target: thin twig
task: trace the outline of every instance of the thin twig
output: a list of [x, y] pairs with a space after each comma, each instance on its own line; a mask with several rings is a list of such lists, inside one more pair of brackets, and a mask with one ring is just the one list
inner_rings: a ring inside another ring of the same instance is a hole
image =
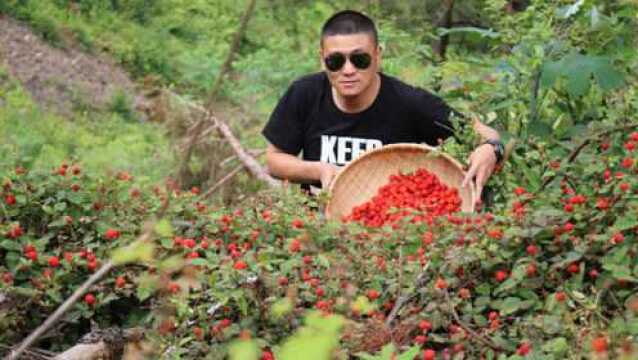
[[245, 168], [244, 167], [243, 165], [239, 165], [225, 176], [221, 179], [203, 194], [201, 195], [201, 199], [206, 199], [209, 197], [217, 190], [231, 179], [238, 173]]
[[413, 293], [407, 294], [399, 296], [388, 316], [384, 324], [389, 327], [395, 319], [402, 308], [413, 299], [418, 296], [418, 292], [427, 282], [428, 278], [427, 271], [429, 267], [430, 263], [428, 262], [425, 266], [421, 273], [415, 281], [415, 288]]
[[480, 334], [477, 333], [467, 326], [460, 318], [455, 308], [452, 303], [448, 292], [446, 289], [444, 293], [446, 298], [448, 306], [455, 320], [459, 325], [462, 328], [473, 337], [484, 344], [497, 351], [502, 351], [505, 350]]
[[[597, 139], [611, 134], [618, 131], [629, 130], [638, 128], [638, 124], [630, 124], [616, 127], [593, 135], [587, 138], [580, 143], [569, 155], [565, 161], [567, 163], [572, 163], [584, 148], [593, 141]], [[554, 174], [546, 179], [543, 183], [538, 192], [543, 191], [547, 185], [553, 181], [559, 174]]]

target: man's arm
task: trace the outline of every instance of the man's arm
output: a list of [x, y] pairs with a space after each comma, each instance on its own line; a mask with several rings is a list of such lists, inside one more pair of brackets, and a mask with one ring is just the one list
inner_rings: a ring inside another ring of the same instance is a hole
[[272, 144], [268, 144], [266, 151], [266, 162], [269, 173], [276, 178], [285, 179], [293, 182], [308, 183], [317, 181], [321, 182], [323, 188], [326, 190], [339, 168], [332, 164], [316, 161], [307, 161], [300, 159], [296, 156], [287, 153]]

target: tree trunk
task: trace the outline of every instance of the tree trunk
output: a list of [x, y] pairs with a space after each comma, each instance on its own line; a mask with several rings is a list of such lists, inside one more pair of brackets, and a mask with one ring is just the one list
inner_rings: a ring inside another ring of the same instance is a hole
[[[452, 27], [452, 17], [455, 1], [453, 0], [444, 0], [443, 5], [443, 10], [438, 20], [436, 21], [435, 25], [435, 29], [442, 28], [448, 29]], [[449, 35], [447, 34], [440, 37], [438, 41], [437, 40], [433, 46], [434, 52], [438, 55], [441, 60], [445, 60], [445, 56], [446, 52], [449, 42]]]
[[208, 104], [211, 104], [219, 91], [222, 85], [224, 78], [231, 69], [232, 62], [235, 54], [238, 50], [241, 39], [243, 37], [250, 19], [254, 10], [256, 4], [256, 0], [250, 0], [248, 5], [240, 21], [240, 25], [238, 30], [234, 35], [229, 51], [217, 77], [210, 94]]

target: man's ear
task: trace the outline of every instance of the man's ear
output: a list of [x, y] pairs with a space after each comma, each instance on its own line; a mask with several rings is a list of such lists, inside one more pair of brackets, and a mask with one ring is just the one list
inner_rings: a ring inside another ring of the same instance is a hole
[[323, 59], [323, 53], [322, 48], [321, 46], [318, 50], [318, 55], [320, 66], [322, 70], [322, 71], [326, 71], [325, 66]]

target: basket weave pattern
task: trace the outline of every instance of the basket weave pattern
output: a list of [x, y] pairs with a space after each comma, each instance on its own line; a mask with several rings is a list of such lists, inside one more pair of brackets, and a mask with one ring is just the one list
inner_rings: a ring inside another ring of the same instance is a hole
[[462, 201], [461, 210], [465, 212], [472, 212], [474, 208], [474, 186], [460, 188], [465, 175], [460, 163], [448, 155], [444, 154], [429, 146], [416, 144], [391, 144], [366, 153], [351, 162], [338, 173], [329, 189], [330, 199], [326, 207], [326, 217], [330, 219], [340, 219], [351, 212], [352, 208], [368, 201], [377, 194], [378, 189], [388, 183], [391, 175], [402, 173], [409, 173], [423, 167], [438, 177], [441, 182], [449, 187], [456, 188]]

